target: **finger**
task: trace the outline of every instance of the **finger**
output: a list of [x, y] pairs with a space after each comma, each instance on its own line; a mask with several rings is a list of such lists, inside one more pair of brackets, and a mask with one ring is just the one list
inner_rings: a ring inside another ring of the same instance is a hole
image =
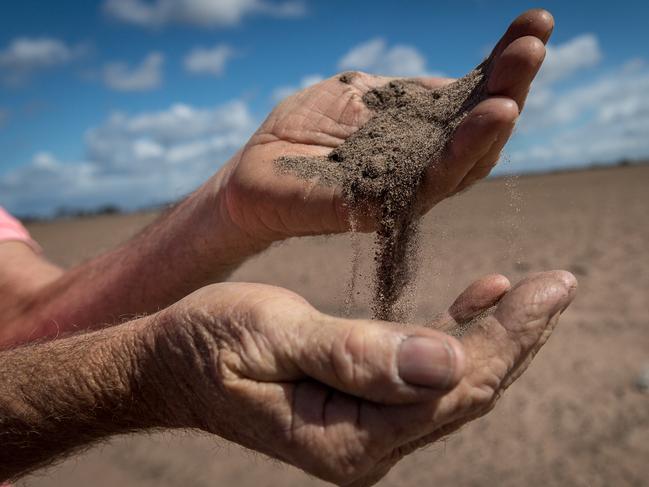
[[518, 115], [518, 108], [514, 101], [508, 98], [492, 97], [478, 104], [468, 115], [456, 130], [452, 140], [445, 154], [437, 164], [432, 164], [426, 173], [422, 186], [423, 200], [427, 209], [441, 199], [454, 192], [460, 183], [478, 161], [488, 154], [492, 146], [498, 139], [500, 134], [510, 129]]
[[476, 397], [476, 391], [490, 391], [482, 399], [488, 406], [502, 391], [503, 381], [538, 343], [542, 339], [544, 344], [553, 328], [552, 318], [573, 300], [577, 282], [572, 274], [561, 271], [552, 271], [533, 275], [518, 283], [500, 302], [491, 316], [487, 317], [461, 339], [469, 359], [467, 380], [452, 396], [440, 403], [440, 415], [450, 418], [465, 413], [459, 405], [470, 396]]
[[492, 314], [481, 319], [461, 340], [466, 356], [466, 371], [463, 378], [456, 388], [437, 401], [426, 404], [390, 408], [390, 421], [394, 429], [402, 435], [403, 444], [420, 440], [433, 441], [449, 431], [472, 419], [480, 416], [490, 410], [507, 386], [524, 371], [533, 356], [547, 340], [558, 320], [558, 314], [566, 308], [574, 297], [576, 290], [576, 279], [565, 271], [553, 271], [534, 275], [520, 282], [502, 298]]
[[521, 37], [528, 36], [533, 36], [539, 39], [545, 44], [550, 38], [554, 25], [554, 20], [552, 16], [548, 11], [541, 9], [532, 9], [523, 13], [512, 22], [505, 33], [496, 45], [492, 52], [490, 57], [494, 59], [502, 53], [512, 42]]
[[484, 277], [474, 282], [465, 289], [442, 316], [435, 320], [430, 326], [440, 331], [447, 333], [452, 333], [457, 327], [478, 317], [481, 313], [495, 305], [511, 287], [509, 280], [504, 276], [495, 274]]
[[528, 35], [517, 39], [507, 46], [498, 57], [494, 59], [487, 86], [487, 90], [490, 95], [511, 97], [516, 103], [521, 111], [532, 81], [538, 72], [545, 57], [545, 47], [542, 41], [536, 37]]
[[[524, 37], [516, 40], [506, 49], [497, 63], [489, 82], [489, 89], [491, 93], [510, 97], [516, 101], [521, 110], [529, 89], [531, 81], [538, 71], [543, 59], [545, 52], [543, 45], [539, 40], [533, 37]], [[497, 163], [503, 148], [513, 131], [515, 121], [501, 132], [489, 150], [473, 167], [458, 186], [457, 190], [462, 191], [479, 180], [486, 177]]]
[[503, 131], [498, 135], [496, 140], [487, 152], [473, 167], [459, 184], [456, 191], [459, 192], [464, 190], [474, 184], [478, 181], [488, 176], [499, 160], [503, 149], [512, 134], [515, 124], [515, 119], [509, 127], [503, 129]]
[[407, 326], [366, 320], [345, 320], [322, 315], [321, 319], [300, 323], [294, 328], [298, 343], [288, 344], [285, 349], [286, 356], [303, 374], [350, 395], [385, 404], [398, 404], [419, 402], [443, 395], [460, 381], [464, 372], [464, 354], [460, 343], [455, 339], [442, 333], [422, 327]]

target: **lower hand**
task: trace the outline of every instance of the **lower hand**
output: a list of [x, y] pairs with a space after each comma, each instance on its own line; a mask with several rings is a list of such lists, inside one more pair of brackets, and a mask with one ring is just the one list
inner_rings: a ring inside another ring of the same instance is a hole
[[[343, 485], [371, 485], [381, 478], [404, 456], [422, 446], [439, 439], [490, 410], [505, 389], [522, 374], [555, 327], [560, 315], [574, 297], [577, 282], [568, 272], [556, 271], [532, 275], [512, 288], [504, 276], [489, 276], [470, 285], [447, 311], [429, 327], [330, 317], [317, 311], [298, 295], [284, 289], [262, 285], [227, 283], [204, 288], [157, 315], [154, 324], [157, 362], [164, 365], [167, 387], [159, 406], [167, 412], [163, 426], [200, 428], [296, 466], [317, 477]], [[445, 334], [474, 321], [459, 339]]]

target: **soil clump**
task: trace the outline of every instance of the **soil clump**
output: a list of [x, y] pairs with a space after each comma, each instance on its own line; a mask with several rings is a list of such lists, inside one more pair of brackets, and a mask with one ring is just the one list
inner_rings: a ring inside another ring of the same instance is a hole
[[[289, 173], [304, 179], [317, 179], [320, 185], [341, 185], [344, 197], [354, 219], [371, 207], [377, 218], [375, 246], [375, 269], [372, 309], [373, 318], [390, 321], [400, 321], [407, 318], [409, 313], [407, 290], [416, 273], [419, 219], [418, 193], [430, 167], [441, 163], [444, 152], [455, 130], [470, 110], [486, 97], [486, 89], [488, 62], [485, 61], [467, 75], [441, 88], [431, 89], [414, 79], [397, 79], [364, 94], [363, 101], [373, 114], [369, 121], [326, 157], [284, 156], [274, 162], [279, 173]], [[353, 73], [343, 73], [338, 80], [349, 85], [353, 80]]]

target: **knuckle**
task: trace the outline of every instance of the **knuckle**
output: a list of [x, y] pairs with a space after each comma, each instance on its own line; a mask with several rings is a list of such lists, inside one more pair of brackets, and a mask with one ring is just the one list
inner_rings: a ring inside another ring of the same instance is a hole
[[345, 134], [350, 135], [367, 121], [370, 115], [365, 104], [362, 99], [361, 95], [350, 88], [348, 101], [345, 106], [337, 122], [342, 126]]
[[391, 391], [398, 385], [393, 376], [393, 371], [391, 365], [390, 350], [395, 348], [385, 340], [381, 333], [355, 323], [345, 333], [341, 334], [338, 340], [334, 340], [330, 352], [330, 362], [335, 376], [341, 384], [362, 393], [371, 391], [373, 396], [379, 396], [385, 394], [387, 390]]
[[501, 383], [500, 374], [497, 372], [487, 372], [481, 377], [476, 377], [471, 384], [467, 384], [463, 392], [455, 403], [453, 415], [458, 417], [465, 418], [465, 422], [480, 417], [489, 412], [493, 408], [500, 397], [501, 393], [500, 387]]
[[250, 323], [258, 325], [262, 327], [267, 324], [280, 325], [293, 320], [297, 317], [302, 316], [307, 312], [312, 310], [310, 304], [302, 297], [290, 291], [269, 286], [262, 286], [257, 289], [252, 289], [251, 298], [250, 302], [245, 302], [234, 308], [240, 315], [245, 317]]
[[550, 315], [556, 300], [557, 290], [553, 285], [549, 285], [538, 288], [527, 296], [520, 308], [523, 315], [519, 321], [516, 331], [521, 334], [537, 336], [540, 333], [550, 319]]
[[460, 411], [457, 411], [459, 423], [464, 424], [479, 418], [490, 412], [495, 406], [499, 397], [493, 390], [485, 390], [474, 394], [466, 400], [460, 409]]
[[365, 343], [363, 336], [357, 326], [352, 326], [339, 339], [334, 341], [330, 353], [331, 364], [335, 376], [341, 384], [353, 386], [358, 385], [359, 375], [359, 370], [363, 361]]
[[535, 68], [537, 67], [546, 55], [546, 50], [545, 46], [541, 40], [533, 36], [528, 43], [529, 63], [530, 67]]
[[368, 454], [368, 450], [366, 446], [366, 440], [362, 439], [358, 434], [351, 437], [341, 437], [336, 446], [333, 461], [332, 470], [335, 476], [335, 481], [341, 483], [348, 483], [363, 475], [373, 467], [375, 460]]
[[473, 411], [472, 417], [479, 417], [485, 415], [493, 409], [501, 395], [498, 389], [495, 389], [491, 387], [488, 387], [483, 390], [481, 394], [476, 395], [473, 402], [472, 413]]
[[[300, 452], [299, 460], [295, 463], [311, 473], [324, 480], [340, 485], [346, 485], [351, 483], [363, 476], [374, 467], [375, 461], [369, 454], [365, 446], [365, 440], [356, 432], [347, 431], [342, 433], [338, 431], [335, 435], [323, 437], [314, 433], [310, 434], [306, 431], [301, 431], [296, 434], [290, 435], [289, 444], [289, 449], [294, 452]], [[304, 463], [305, 457], [309, 459]]]

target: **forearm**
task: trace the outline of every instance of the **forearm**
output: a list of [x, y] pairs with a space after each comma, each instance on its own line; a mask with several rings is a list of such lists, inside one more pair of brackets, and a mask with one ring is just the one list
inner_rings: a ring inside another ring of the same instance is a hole
[[49, 262], [23, 242], [15, 241], [0, 242], [0, 297], [0, 314], [2, 318], [0, 325], [0, 349], [15, 343], [14, 337], [21, 335], [26, 336], [26, 329], [21, 329], [18, 324], [21, 317], [30, 309], [32, 299], [46, 287], [60, 278], [63, 274], [63, 270]]
[[63, 270], [47, 261], [32, 248], [22, 241], [0, 241], [0, 294], [2, 298], [0, 302], [0, 310], [4, 321], [9, 320], [21, 313], [29, 298], [45, 286], [61, 277]]
[[111, 435], [157, 426], [158, 415], [151, 405], [161, 408], [156, 388], [160, 382], [151, 371], [151, 355], [146, 341], [148, 321], [139, 320], [112, 328], [40, 344], [31, 345], [0, 353], [0, 481], [15, 479], [81, 448]]
[[29, 308], [21, 318], [22, 325], [18, 335], [14, 336], [13, 343], [25, 342], [30, 336], [53, 336], [67, 331], [120, 322], [137, 315], [150, 313], [165, 307], [207, 283], [223, 280], [249, 256], [265, 248], [266, 244], [252, 241], [231, 222], [222, 202], [217, 186], [220, 182], [220, 174], [213, 180], [173, 208], [133, 239], [116, 249], [72, 269], [37, 293], [31, 301]]

